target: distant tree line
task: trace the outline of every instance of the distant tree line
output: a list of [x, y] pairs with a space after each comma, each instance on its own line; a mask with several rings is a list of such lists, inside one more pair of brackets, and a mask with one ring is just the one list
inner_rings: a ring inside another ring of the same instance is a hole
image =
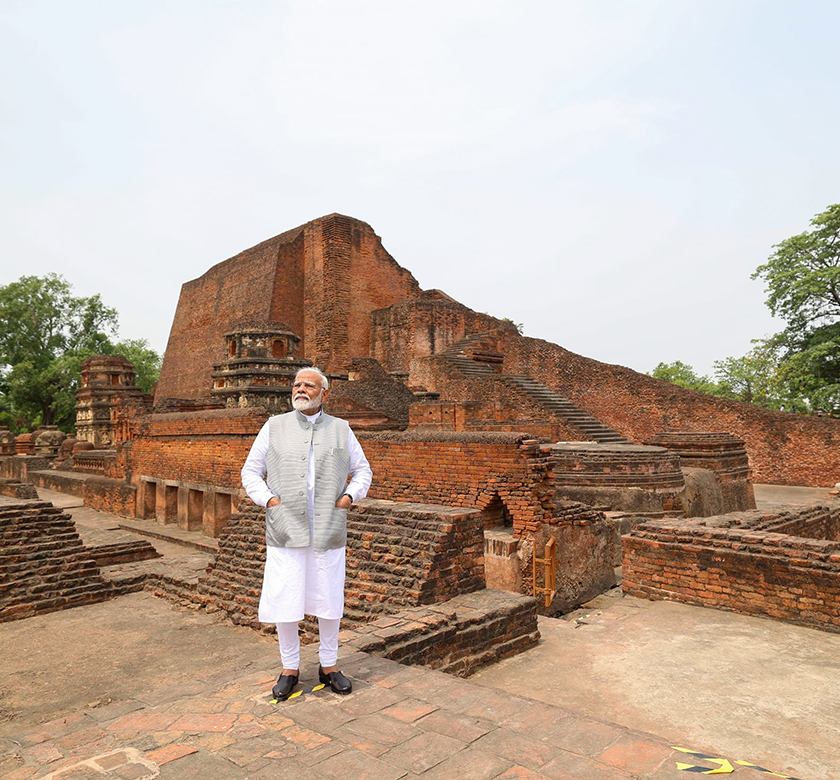
[[752, 277], [765, 280], [766, 302], [772, 313], [787, 322], [784, 331], [767, 338], [753, 340], [753, 348], [743, 357], [714, 361], [714, 378], [697, 375], [691, 367], [680, 361], [659, 364], [649, 375], [715, 396], [730, 398], [776, 409], [784, 408], [789, 411], [838, 414], [840, 410], [840, 204], [834, 204], [811, 220], [811, 228], [776, 245], [767, 262], [757, 268]]
[[148, 393], [160, 373], [161, 357], [143, 340], [114, 341], [118, 327], [117, 310], [105, 305], [98, 294], [88, 297], [77, 297], [72, 294], [72, 287], [62, 276], [52, 273], [42, 277], [26, 276], [0, 288], [0, 425], [6, 425], [16, 433], [34, 430], [40, 425], [57, 425], [66, 432], [72, 430], [75, 420], [76, 392], [79, 388], [81, 362], [94, 354], [119, 354], [134, 363], [137, 384]]

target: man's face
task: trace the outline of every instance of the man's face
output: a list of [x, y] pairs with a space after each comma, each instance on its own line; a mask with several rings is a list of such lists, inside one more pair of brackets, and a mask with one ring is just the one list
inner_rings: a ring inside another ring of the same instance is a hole
[[321, 378], [317, 373], [310, 371], [301, 371], [295, 380], [293, 386], [292, 400], [294, 409], [306, 413], [312, 413], [318, 410], [328, 393], [321, 385]]

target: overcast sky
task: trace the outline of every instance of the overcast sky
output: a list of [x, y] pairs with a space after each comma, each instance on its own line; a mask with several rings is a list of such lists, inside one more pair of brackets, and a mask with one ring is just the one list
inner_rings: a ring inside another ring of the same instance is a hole
[[0, 0], [0, 285], [26, 274], [61, 273], [81, 296], [97, 293], [120, 313], [122, 338], [146, 338], [157, 351], [164, 350], [181, 285], [249, 246], [319, 216], [338, 211], [370, 223], [389, 252], [427, 288], [440, 288], [471, 308], [524, 323], [524, 332], [594, 358], [648, 372], [660, 361], [683, 360], [706, 374], [716, 359], [745, 354], [752, 340], [780, 330], [764, 304], [763, 282], [749, 279], [777, 242], [806, 229], [812, 216], [840, 200], [839, 4], [834, 0], [600, 0], [415, 2], [210, 0]]

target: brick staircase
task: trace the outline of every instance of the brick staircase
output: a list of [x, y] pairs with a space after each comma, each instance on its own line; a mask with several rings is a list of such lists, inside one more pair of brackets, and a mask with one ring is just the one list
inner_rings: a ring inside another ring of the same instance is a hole
[[0, 622], [17, 619], [70, 607], [104, 600], [110, 596], [109, 588], [90, 550], [85, 547], [70, 516], [48, 502], [40, 501], [28, 501], [19, 503], [4, 503], [0, 508], [0, 546], [4, 549], [0, 563]]
[[[536, 403], [559, 417], [595, 442], [602, 443], [631, 443], [628, 439], [553, 390], [528, 376], [501, 374], [494, 371], [490, 364], [495, 363], [501, 365], [502, 356], [486, 343], [491, 333], [472, 334], [449, 346], [439, 354], [464, 375], [468, 377], [480, 377], [502, 381], [524, 393]], [[487, 362], [475, 358], [485, 358]]]
[[632, 443], [617, 431], [608, 427], [599, 420], [546, 386], [527, 376], [515, 375], [504, 375], [500, 378], [524, 392], [531, 398], [564, 419], [568, 423], [590, 437], [593, 441], [601, 443], [622, 443], [627, 444]]
[[502, 356], [491, 350], [485, 341], [492, 335], [488, 332], [479, 334], [472, 334], [461, 340], [452, 344], [439, 354], [458, 369], [462, 373], [467, 376], [481, 376], [498, 377], [499, 375], [492, 369], [488, 363], [475, 361], [468, 353], [474, 354], [479, 353], [486, 356], [494, 362], [502, 362], [493, 358]]

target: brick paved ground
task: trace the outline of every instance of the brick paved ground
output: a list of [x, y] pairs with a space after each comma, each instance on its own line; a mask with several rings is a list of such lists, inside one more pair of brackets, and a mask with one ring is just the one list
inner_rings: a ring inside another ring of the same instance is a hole
[[[533, 700], [485, 688], [470, 681], [357, 653], [343, 661], [343, 670], [354, 678], [355, 692], [342, 697], [325, 690], [273, 705], [268, 693], [278, 671], [271, 669], [168, 687], [102, 707], [70, 713], [3, 739], [0, 776], [14, 780], [45, 778], [65, 780], [140, 780], [144, 778], [295, 778], [301, 780], [319, 778], [389, 780], [413, 777], [467, 780], [497, 778], [573, 780], [685, 779], [675, 766], [683, 757], [658, 738], [587, 718]], [[314, 646], [304, 648], [303, 668], [318, 668]]]
[[[0, 706], [0, 777], [13, 779], [109, 780], [241, 778], [306, 779], [481, 778], [580, 780], [682, 780], [693, 775], [678, 770], [677, 763], [702, 765], [707, 772], [722, 766], [674, 751], [669, 741], [642, 731], [638, 721], [613, 707], [606, 710], [626, 725], [614, 724], [572, 690], [567, 708], [552, 705], [562, 696], [536, 673], [545, 664], [547, 643], [526, 655], [533, 660], [513, 692], [483, 686], [476, 680], [461, 679], [356, 653], [341, 660], [342, 669], [354, 679], [355, 691], [344, 698], [322, 690], [285, 703], [271, 704], [269, 692], [279, 670], [274, 640], [201, 614], [180, 611], [146, 594], [136, 594], [113, 601], [0, 626], [4, 664]], [[77, 651], [89, 661], [85, 677], [72, 657], [63, 665], [39, 660], [62, 632], [76, 650], [81, 629], [90, 643]], [[660, 637], [645, 623], [632, 646], [655, 663], [673, 649], [673, 637]], [[582, 685], [587, 668], [574, 653], [593, 653], [567, 640], [585, 634], [560, 625], [570, 651], [551, 660], [579, 671]], [[584, 631], [633, 623], [612, 608]], [[303, 648], [304, 684], [311, 686], [318, 659], [314, 645]], [[717, 755], [722, 743], [712, 735], [704, 745], [696, 736], [690, 747]], [[109, 533], [108, 519], [83, 518], [91, 532]], [[751, 768], [736, 765], [734, 772], [745, 780], [770, 776]], [[817, 740], [804, 721], [799, 729], [804, 752]], [[828, 780], [839, 775], [827, 767], [801, 780]], [[724, 711], [732, 705], [723, 686], [713, 691]], [[169, 556], [170, 565], [193, 566], [193, 552], [179, 561]], [[502, 665], [492, 685], [502, 685], [511, 674]], [[819, 671], [812, 662], [807, 671], [819, 688]], [[41, 699], [39, 706], [19, 706], [26, 696]], [[627, 637], [615, 635], [616, 654]], [[616, 682], [610, 677], [599, 684], [608, 689]], [[14, 662], [17, 650], [30, 661]], [[505, 663], [513, 669], [525, 655]], [[748, 644], [753, 633], [741, 630]], [[723, 613], [710, 613], [720, 624]], [[82, 693], [68, 691], [75, 683]], [[520, 687], [534, 698], [519, 695]]]

